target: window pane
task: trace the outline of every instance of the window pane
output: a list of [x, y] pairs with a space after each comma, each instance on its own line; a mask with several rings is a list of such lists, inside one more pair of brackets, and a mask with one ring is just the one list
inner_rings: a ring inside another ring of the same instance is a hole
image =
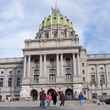
[[66, 74], [66, 80], [71, 81], [72, 81], [72, 75], [70, 74]]
[[39, 83], [39, 75], [34, 75], [34, 81], [37, 83]]
[[12, 87], [12, 78], [8, 78], [8, 87]]
[[17, 78], [17, 87], [20, 87], [20, 78]]
[[3, 87], [3, 78], [0, 78], [0, 87]]
[[54, 82], [55, 82], [56, 78], [56, 75], [54, 74], [50, 74], [49, 77], [49, 81]]

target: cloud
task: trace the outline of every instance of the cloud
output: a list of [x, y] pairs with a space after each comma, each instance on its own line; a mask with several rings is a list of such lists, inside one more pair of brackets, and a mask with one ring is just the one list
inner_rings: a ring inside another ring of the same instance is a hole
[[24, 31], [22, 32], [16, 33], [16, 37], [13, 33], [12, 37], [13, 37], [11, 40], [10, 35], [7, 37], [3, 37], [5, 38], [0, 39], [0, 57], [9, 57], [22, 56], [23, 52], [22, 54], [22, 50], [25, 46], [24, 41], [26, 39], [33, 39], [33, 36], [36, 36], [34, 35], [35, 33], [31, 31], [25, 31], [27, 32]]
[[6, 20], [10, 20], [17, 19], [24, 18], [24, 16], [23, 7], [21, 2], [23, 1], [20, 0], [10, 0], [10, 2], [8, 1], [6, 5], [8, 6], [6, 7], [2, 10], [0, 18]]
[[[24, 39], [30, 38], [34, 38], [35, 34], [38, 30], [39, 29], [39, 25], [44, 18], [44, 17], [49, 15], [51, 11], [51, 7], [53, 6], [54, 8], [54, 0], [39, 0], [41, 1], [35, 0], [1, 0], [0, 3], [1, 6], [0, 9], [0, 57], [17, 56], [22, 56], [22, 52], [21, 48], [25, 47], [24, 46]], [[59, 0], [58, 2], [58, 6], [60, 10], [63, 15], [68, 17], [73, 23], [73, 26], [77, 32], [78, 33], [79, 33], [81, 45], [83, 45], [90, 53], [95, 52], [110, 52], [110, 48], [109, 50], [110, 44], [109, 38], [110, 26], [110, 21], [109, 23], [110, 13], [109, 15], [110, 10], [109, 3], [110, 5], [110, 0], [102, 1], [104, 0]], [[106, 43], [106, 45], [103, 44]], [[3, 45], [6, 44], [8, 45]], [[103, 45], [102, 47], [100, 46]]]

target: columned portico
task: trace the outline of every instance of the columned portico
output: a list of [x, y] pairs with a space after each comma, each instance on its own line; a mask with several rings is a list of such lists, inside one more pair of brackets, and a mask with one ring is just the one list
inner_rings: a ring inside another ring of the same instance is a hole
[[[79, 52], [80, 46], [76, 44], [75, 31], [71, 24], [72, 24], [69, 19], [66, 18], [68, 17], [63, 17], [59, 10], [53, 9], [52, 14], [48, 18], [47, 17], [48, 21], [46, 21], [44, 20], [46, 26], [46, 23], [49, 24], [49, 25], [45, 27], [44, 24], [41, 25], [42, 29], [40, 28], [39, 32], [36, 34], [38, 35], [35, 39], [31, 40], [28, 40], [24, 43], [26, 43], [24, 51], [24, 55], [28, 56], [26, 57], [28, 58], [24, 58], [24, 79], [25, 77], [27, 81], [26, 82], [25, 90], [29, 90], [31, 84], [33, 88], [34, 87], [39, 88], [48, 87], [46, 88], [51, 87], [54, 85], [57, 89], [62, 87], [67, 88], [67, 86], [69, 87], [73, 87], [73, 83], [80, 83], [78, 82], [81, 76], [80, 73], [80, 59]], [[49, 19], [51, 22], [55, 21], [54, 23], [50, 24]], [[31, 76], [33, 77], [32, 80], [34, 81], [31, 81]], [[51, 30], [49, 26], [53, 26], [51, 28]], [[66, 24], [66, 28], [65, 26]]]

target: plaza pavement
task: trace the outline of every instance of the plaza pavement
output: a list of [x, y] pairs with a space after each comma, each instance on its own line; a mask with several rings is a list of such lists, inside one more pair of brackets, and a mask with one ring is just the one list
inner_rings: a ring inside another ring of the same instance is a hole
[[[75, 101], [68, 101], [67, 103], [67, 100], [64, 107], [60, 107], [59, 104], [56, 106], [50, 105], [52, 106], [46, 109], [47, 110], [110, 110], [110, 105], [99, 105], [91, 103], [85, 103], [85, 104], [81, 106], [77, 100], [77, 102]], [[39, 102], [32, 102], [24, 101], [26, 102], [21, 101], [23, 102], [0, 102], [0, 110], [43, 110], [45, 109], [41, 109], [39, 106]]]

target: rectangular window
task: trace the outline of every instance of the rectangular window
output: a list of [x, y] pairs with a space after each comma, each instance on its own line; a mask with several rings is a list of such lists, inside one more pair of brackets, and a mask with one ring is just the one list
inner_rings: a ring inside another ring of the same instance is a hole
[[86, 73], [84, 72], [86, 71], [82, 70], [83, 75]]
[[82, 63], [82, 67], [84, 67], [84, 63]]
[[17, 78], [17, 87], [20, 87], [20, 78]]
[[83, 77], [83, 81], [85, 82], [85, 77]]
[[66, 74], [66, 80], [68, 81], [72, 81], [72, 75], [70, 74]]
[[34, 81], [37, 83], [39, 83], [39, 75], [34, 75]]
[[105, 84], [105, 79], [104, 75], [100, 75], [100, 83], [101, 85]]
[[3, 87], [3, 78], [0, 78], [0, 87]]
[[12, 87], [12, 78], [8, 78], [8, 87]]
[[55, 82], [56, 80], [56, 75], [54, 74], [50, 74], [49, 77], [49, 81], [51, 82]]
[[91, 85], [96, 85], [95, 75], [91, 75]]

